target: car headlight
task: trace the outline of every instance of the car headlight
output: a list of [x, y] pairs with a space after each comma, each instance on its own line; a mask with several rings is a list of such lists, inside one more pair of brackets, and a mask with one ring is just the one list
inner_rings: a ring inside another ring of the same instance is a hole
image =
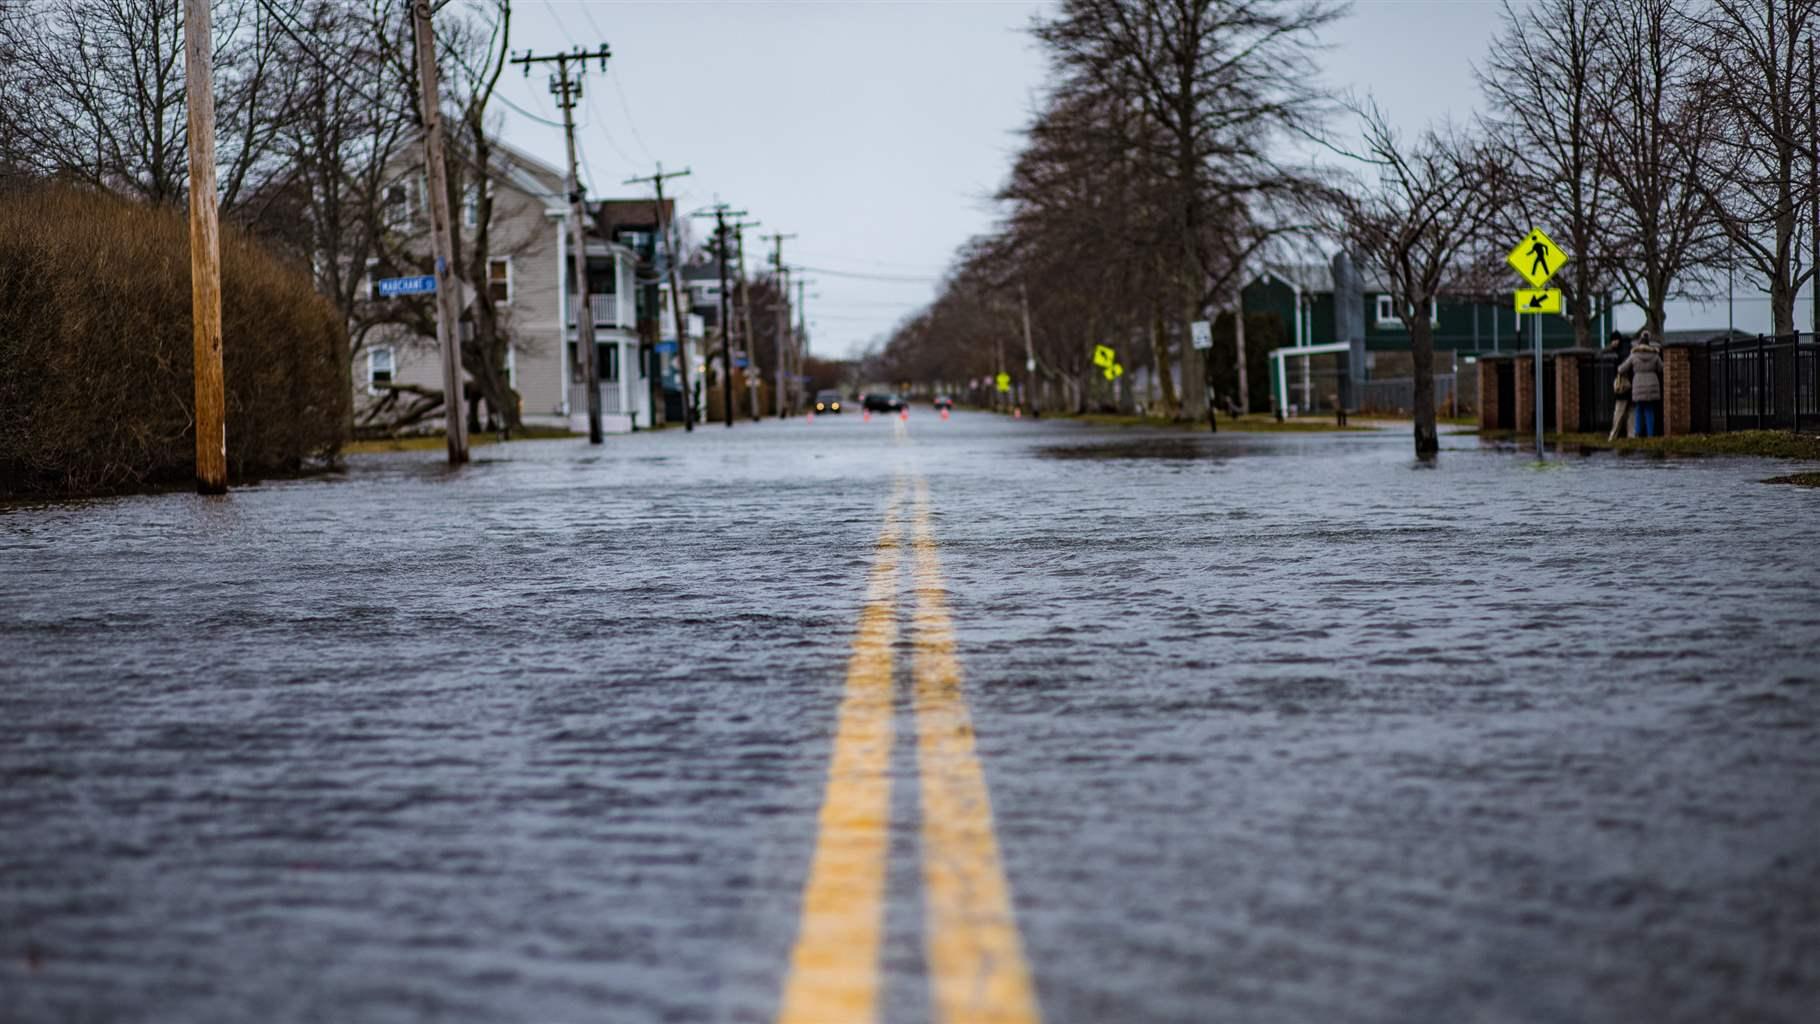
[[822, 403], [818, 402], [816, 406], [817, 411], [824, 411], [826, 406]]
[[841, 407], [840, 403], [836, 402], [837, 403], [833, 403], [832, 408], [833, 411], [839, 411]]

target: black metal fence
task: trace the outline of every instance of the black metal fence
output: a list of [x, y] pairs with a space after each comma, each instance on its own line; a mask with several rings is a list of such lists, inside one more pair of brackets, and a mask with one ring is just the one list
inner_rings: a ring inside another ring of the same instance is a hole
[[1614, 387], [1620, 361], [1615, 353], [1603, 351], [1589, 358], [1581, 358], [1578, 363], [1580, 404], [1580, 432], [1610, 433], [1617, 396]]
[[[1705, 366], [1696, 365], [1694, 421], [1696, 430], [1704, 428], [1716, 432], [1762, 429], [1820, 430], [1820, 347], [1812, 334], [1720, 339], [1708, 343]], [[1701, 386], [1699, 370], [1704, 370], [1705, 386]]]

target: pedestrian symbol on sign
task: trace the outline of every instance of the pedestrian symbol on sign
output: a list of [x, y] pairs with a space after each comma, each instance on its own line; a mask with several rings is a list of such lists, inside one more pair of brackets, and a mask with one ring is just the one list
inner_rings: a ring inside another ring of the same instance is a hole
[[1568, 261], [1568, 255], [1539, 229], [1532, 229], [1528, 236], [1506, 256], [1508, 264], [1535, 289], [1541, 289]]

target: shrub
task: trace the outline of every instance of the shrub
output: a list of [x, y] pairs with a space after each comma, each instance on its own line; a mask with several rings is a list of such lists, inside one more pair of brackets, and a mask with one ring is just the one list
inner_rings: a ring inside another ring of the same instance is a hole
[[[102, 492], [188, 479], [194, 475], [194, 405], [188, 229], [185, 212], [63, 186], [0, 194], [0, 494]], [[305, 274], [279, 260], [243, 232], [224, 225], [221, 237], [224, 353], [229, 471], [235, 479], [295, 472], [336, 457], [348, 423], [350, 395], [345, 327]]]

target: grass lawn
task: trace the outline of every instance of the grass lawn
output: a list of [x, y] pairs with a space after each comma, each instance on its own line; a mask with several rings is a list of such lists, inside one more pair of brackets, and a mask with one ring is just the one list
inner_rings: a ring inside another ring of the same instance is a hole
[[[1351, 425], [1341, 428], [1330, 418], [1315, 418], [1287, 419], [1280, 422], [1269, 414], [1252, 414], [1236, 419], [1223, 414], [1218, 417], [1218, 430], [1246, 433], [1299, 433], [1347, 431], [1352, 432], [1374, 430], [1371, 426]], [[1208, 431], [1205, 418], [1188, 421], [1176, 421], [1153, 417], [1128, 414], [1087, 413], [1055, 417], [1096, 426], [1137, 427], [1200, 431]]]
[[[436, 434], [351, 441], [343, 446], [342, 453], [346, 455], [412, 451], [443, 450], [447, 443], [445, 434]], [[512, 441], [569, 438], [583, 436], [560, 428], [527, 427], [523, 432], [512, 437]], [[479, 447], [500, 443], [499, 435], [492, 433], [475, 433], [470, 436], [470, 447]]]

